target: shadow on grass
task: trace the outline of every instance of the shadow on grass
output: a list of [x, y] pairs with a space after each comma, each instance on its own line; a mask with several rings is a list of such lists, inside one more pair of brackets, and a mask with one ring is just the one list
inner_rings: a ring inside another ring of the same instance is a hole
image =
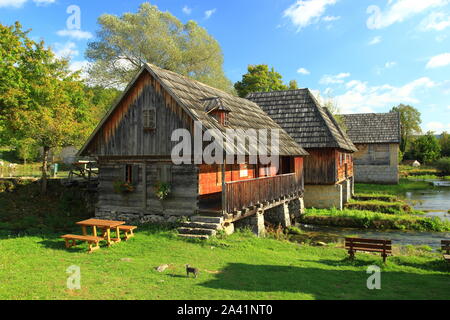
[[[280, 292], [308, 294], [318, 299], [435, 299], [448, 299], [450, 288], [448, 284], [448, 275], [442, 274], [418, 274], [414, 273], [382, 271], [382, 290], [369, 290], [366, 285], [368, 276], [365, 269], [359, 271], [339, 270], [292, 266], [256, 265], [240, 263], [230, 263], [212, 280], [199, 284], [208, 288], [217, 289], [263, 292]], [[332, 265], [330, 260], [320, 261], [328, 265]]]

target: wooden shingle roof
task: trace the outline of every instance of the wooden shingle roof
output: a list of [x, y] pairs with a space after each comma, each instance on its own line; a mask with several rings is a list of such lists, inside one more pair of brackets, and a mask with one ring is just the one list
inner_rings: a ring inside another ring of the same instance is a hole
[[309, 89], [291, 90], [267, 92], [258, 92], [249, 94], [246, 98], [256, 103], [290, 135], [298, 143], [305, 148], [336, 148], [351, 152], [358, 151], [352, 142], [345, 132], [341, 129], [328, 109], [322, 107], [312, 94]]
[[[158, 67], [147, 63], [140, 71], [135, 79], [143, 72], [149, 72], [161, 85], [177, 102], [184, 111], [195, 121], [199, 121], [202, 125], [204, 130], [209, 129], [216, 129], [211, 135], [216, 139], [225, 139], [227, 129], [240, 129], [244, 130], [253, 129], [276, 129], [279, 134], [279, 155], [284, 156], [301, 156], [309, 154], [298, 144], [274, 121], [256, 104], [248, 100], [227, 93], [187, 77]], [[211, 109], [218, 108], [229, 112], [227, 127], [223, 126], [212, 116], [208, 113]], [[233, 153], [243, 155], [250, 155], [252, 151], [247, 140], [244, 145], [238, 141], [230, 144], [236, 147], [236, 150], [225, 150], [226, 153]], [[105, 122], [107, 122], [115, 107], [113, 106], [78, 154], [82, 154], [86, 148]], [[134, 79], [128, 86], [125, 92], [133, 86]], [[268, 145], [270, 148], [270, 131], [268, 137]], [[121, 97], [116, 105], [120, 102]]]
[[354, 114], [348, 114], [343, 116], [347, 129], [347, 133], [354, 143], [400, 143], [400, 115], [396, 112], [391, 112], [389, 113], [376, 113]]

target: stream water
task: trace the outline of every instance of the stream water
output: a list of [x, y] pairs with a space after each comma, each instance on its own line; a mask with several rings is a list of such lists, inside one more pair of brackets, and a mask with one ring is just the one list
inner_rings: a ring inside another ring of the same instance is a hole
[[439, 249], [441, 239], [450, 239], [450, 232], [425, 232], [405, 231], [389, 230], [385, 231], [369, 229], [364, 229], [344, 228], [308, 225], [302, 224], [297, 226], [305, 232], [300, 235], [293, 235], [292, 240], [299, 242], [303, 242], [308, 240], [312, 242], [342, 242], [344, 238], [349, 236], [366, 238], [381, 239], [391, 239], [393, 244], [398, 245], [427, 245], [435, 249]]
[[[325, 242], [331, 242], [342, 241], [346, 236], [350, 236], [379, 239], [391, 239], [393, 244], [406, 245], [427, 245], [435, 249], [439, 248], [441, 239], [450, 239], [450, 232], [428, 232], [400, 231], [392, 230], [384, 231], [368, 229], [359, 229], [331, 227], [307, 225], [298, 225], [305, 233], [301, 235], [292, 236], [294, 241], [304, 241], [307, 239], [314, 242], [320, 241]], [[429, 180], [429, 182], [441, 188], [433, 188], [408, 192], [404, 195], [408, 201], [415, 209], [427, 212], [425, 216], [434, 217], [450, 221], [450, 184], [447, 185], [448, 181]]]

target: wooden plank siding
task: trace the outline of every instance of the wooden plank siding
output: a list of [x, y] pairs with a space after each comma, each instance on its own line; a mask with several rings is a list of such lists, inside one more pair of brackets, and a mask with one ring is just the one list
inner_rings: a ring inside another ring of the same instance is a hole
[[336, 149], [332, 148], [319, 148], [315, 149], [308, 149], [310, 156], [304, 158], [304, 178], [305, 184], [313, 184], [317, 185], [324, 184], [333, 184], [337, 182], [336, 178]]
[[352, 154], [340, 152], [336, 150], [335, 156], [337, 169], [337, 182], [340, 182], [348, 178], [353, 176], [353, 158]]
[[[160, 170], [168, 163], [154, 162], [150, 163], [145, 163], [146, 180], [144, 181], [143, 175], [144, 171], [144, 163], [134, 166], [139, 168], [137, 181], [133, 184], [136, 189], [132, 192], [125, 194], [115, 193], [113, 186], [114, 182], [123, 180], [123, 168], [124, 164], [110, 163], [103, 163], [99, 164], [99, 190], [98, 207], [123, 207], [141, 209], [145, 209], [147, 214], [153, 214], [186, 215], [190, 215], [198, 209], [198, 168], [194, 165], [175, 165], [169, 164], [171, 173], [171, 181], [167, 181], [171, 186], [171, 192], [168, 198], [163, 203], [155, 196], [155, 185], [160, 179]], [[146, 185], [146, 193], [144, 189]]]
[[[89, 153], [99, 156], [140, 156], [163, 155], [170, 155], [172, 148], [179, 142], [171, 142], [171, 133], [176, 129], [183, 128], [192, 131], [193, 127], [193, 122], [189, 116], [182, 109], [176, 102], [148, 72], [144, 72], [137, 80], [135, 84], [120, 103], [96, 135], [89, 145]], [[143, 109], [149, 107], [156, 109], [156, 130], [143, 130]]]

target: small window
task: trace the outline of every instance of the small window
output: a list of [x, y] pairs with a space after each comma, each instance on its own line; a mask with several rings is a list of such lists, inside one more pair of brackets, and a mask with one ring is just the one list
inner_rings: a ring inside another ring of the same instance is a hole
[[144, 109], [143, 112], [143, 125], [144, 129], [148, 130], [152, 130], [156, 129], [156, 110], [152, 108], [153, 109]]

